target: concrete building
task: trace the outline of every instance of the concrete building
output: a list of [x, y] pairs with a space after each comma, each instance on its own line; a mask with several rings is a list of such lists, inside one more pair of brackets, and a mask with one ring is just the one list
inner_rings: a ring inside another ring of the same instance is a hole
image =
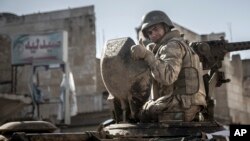
[[[93, 6], [55, 11], [44, 13], [37, 13], [26, 15], [18, 16], [14, 14], [6, 13], [0, 14], [0, 24], [1, 54], [0, 59], [1, 63], [0, 68], [0, 73], [5, 75], [0, 76], [1, 83], [0, 89], [0, 93], [9, 93], [9, 95], [30, 96], [30, 92], [28, 84], [32, 73], [32, 65], [11, 65], [11, 41], [14, 36], [22, 34], [31, 34], [44, 33], [54, 31], [66, 31], [68, 34], [68, 61], [73, 74], [76, 87], [76, 91], [78, 104], [78, 112], [83, 113], [97, 111], [102, 111], [102, 93], [97, 93], [96, 58], [96, 40], [95, 19], [94, 6]], [[46, 70], [41, 68], [38, 73], [39, 85], [44, 93], [51, 99], [58, 99], [60, 92], [60, 85], [62, 78], [62, 71], [59, 69]], [[41, 115], [45, 118], [50, 118], [56, 115], [57, 111], [57, 103], [52, 103], [48, 101], [48, 103], [40, 105]], [[29, 107], [23, 114], [29, 111]]]

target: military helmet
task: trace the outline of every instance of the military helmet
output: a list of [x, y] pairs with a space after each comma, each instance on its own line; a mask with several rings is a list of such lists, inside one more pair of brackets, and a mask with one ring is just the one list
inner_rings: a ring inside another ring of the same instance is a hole
[[142, 21], [141, 30], [144, 32], [145, 29], [155, 24], [162, 23], [167, 24], [165, 25], [169, 26], [170, 29], [174, 27], [174, 26], [171, 20], [170, 19], [164, 12], [160, 11], [152, 11], [148, 13], [142, 18]]

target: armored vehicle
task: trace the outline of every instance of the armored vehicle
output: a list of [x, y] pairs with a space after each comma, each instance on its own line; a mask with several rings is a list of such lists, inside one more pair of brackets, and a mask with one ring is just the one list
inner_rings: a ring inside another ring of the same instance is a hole
[[[250, 49], [250, 42], [241, 42], [229, 43], [223, 39], [212, 41], [191, 43], [190, 46], [199, 56], [205, 72], [204, 77], [203, 75], [207, 97], [207, 107], [200, 112], [195, 120], [190, 122], [184, 122], [181, 118], [174, 120], [166, 120], [163, 115], [158, 117], [159, 122], [150, 123], [146, 123], [136, 120], [135, 114], [140, 111], [135, 107], [142, 106], [149, 96], [151, 80], [150, 76], [150, 72], [147, 66], [143, 60], [136, 61], [131, 59], [130, 49], [135, 43], [131, 38], [128, 37], [122, 38], [110, 40], [107, 43], [101, 59], [101, 70], [102, 78], [108, 91], [112, 96], [108, 99], [113, 100], [113, 109], [112, 107], [113, 118], [100, 124], [99, 128], [95, 131], [72, 133], [56, 133], [55, 131], [56, 127], [48, 122], [42, 121], [30, 121], [6, 123], [0, 127], [1, 136], [0, 140], [17, 141], [51, 141], [88, 141], [92, 140], [101, 141], [129, 141], [162, 141], [207, 140], [228, 140], [229, 132], [224, 126], [215, 121], [213, 109], [214, 109], [214, 88], [219, 87], [224, 83], [231, 81], [225, 78], [224, 73], [219, 70], [222, 66], [222, 60], [227, 52]], [[166, 116], [172, 113], [164, 113]]]

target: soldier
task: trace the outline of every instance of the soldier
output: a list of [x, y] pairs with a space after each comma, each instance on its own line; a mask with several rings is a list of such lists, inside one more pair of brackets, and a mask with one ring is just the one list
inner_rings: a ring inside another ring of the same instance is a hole
[[168, 16], [163, 11], [151, 11], [144, 16], [142, 20], [141, 30], [145, 38], [152, 42], [145, 47], [141, 38], [139, 41], [140, 45], [135, 45], [131, 47], [131, 52], [133, 59], [137, 60], [140, 59], [144, 59], [148, 64], [150, 68], [153, 80], [151, 94], [151, 100], [145, 103], [140, 113], [141, 120], [146, 122], [153, 121], [158, 121], [160, 116], [171, 112], [182, 113], [183, 121], [192, 121], [197, 113], [207, 104], [205, 98], [206, 96], [202, 76], [202, 67], [197, 54], [187, 45], [180, 33], [176, 30], [171, 30], [175, 27]]

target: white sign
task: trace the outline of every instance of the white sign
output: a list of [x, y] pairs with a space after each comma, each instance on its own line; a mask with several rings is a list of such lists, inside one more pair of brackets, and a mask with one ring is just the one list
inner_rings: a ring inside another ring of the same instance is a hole
[[12, 64], [46, 64], [59, 63], [63, 63], [67, 61], [67, 54], [68, 39], [67, 32], [63, 31], [59, 32], [54, 32], [39, 34], [31, 34], [33, 35], [25, 34], [19, 35], [15, 37], [12, 41]]

